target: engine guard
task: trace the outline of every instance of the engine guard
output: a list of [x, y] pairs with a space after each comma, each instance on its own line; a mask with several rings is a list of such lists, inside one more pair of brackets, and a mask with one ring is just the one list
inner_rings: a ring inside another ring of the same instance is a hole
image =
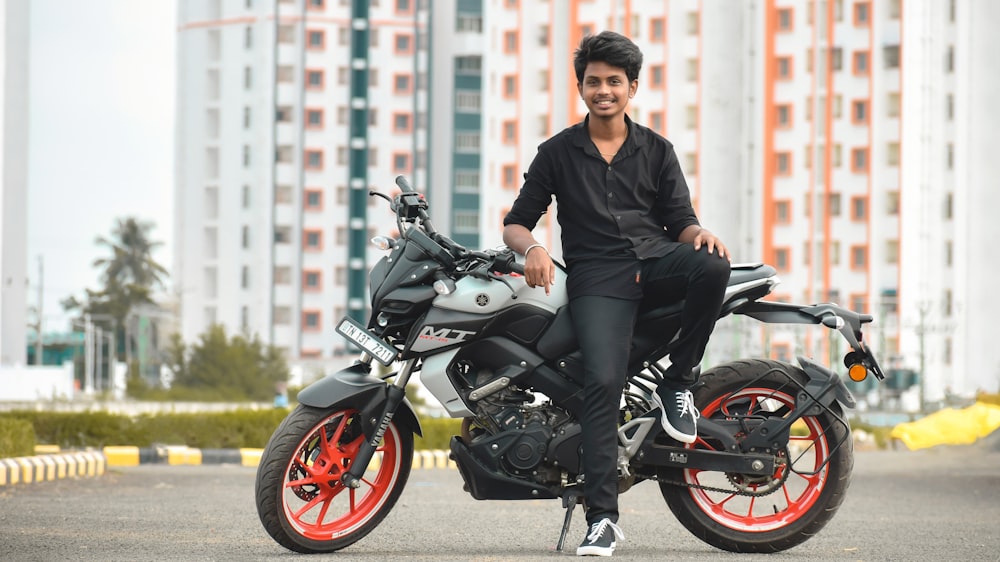
[[[300, 404], [316, 408], [329, 408], [336, 405], [353, 407], [365, 414], [361, 418], [364, 435], [373, 435], [376, 429], [375, 425], [383, 412], [387, 399], [388, 387], [386, 382], [369, 374], [370, 368], [363, 364], [357, 363], [352, 366], [331, 374], [311, 384], [299, 393], [297, 399]], [[421, 437], [422, 431], [419, 421], [411, 404], [404, 398], [393, 417], [404, 427]]]

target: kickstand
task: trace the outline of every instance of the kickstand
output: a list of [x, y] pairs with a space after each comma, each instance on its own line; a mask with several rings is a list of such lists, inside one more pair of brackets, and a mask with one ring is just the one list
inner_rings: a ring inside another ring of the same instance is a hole
[[582, 494], [575, 490], [569, 490], [564, 495], [562, 499], [563, 506], [566, 510], [564, 521], [556, 549], [557, 552], [562, 552], [563, 548], [571, 523], [573, 512], [577, 504], [581, 503], [582, 498]]

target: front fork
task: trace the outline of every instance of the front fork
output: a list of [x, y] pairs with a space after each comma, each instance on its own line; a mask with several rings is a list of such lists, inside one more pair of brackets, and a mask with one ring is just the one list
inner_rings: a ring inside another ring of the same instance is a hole
[[[357, 455], [348, 471], [344, 473], [341, 479], [345, 486], [351, 488], [360, 488], [362, 476], [373, 457], [395, 413], [405, 397], [405, 390], [416, 363], [417, 359], [410, 359], [405, 362], [391, 385], [387, 385], [387, 398], [381, 411], [370, 420], [375, 428], [373, 435], [364, 442], [360, 448]], [[372, 359], [368, 354], [364, 352], [360, 362], [370, 364]], [[362, 412], [363, 415], [369, 415], [369, 412]]]

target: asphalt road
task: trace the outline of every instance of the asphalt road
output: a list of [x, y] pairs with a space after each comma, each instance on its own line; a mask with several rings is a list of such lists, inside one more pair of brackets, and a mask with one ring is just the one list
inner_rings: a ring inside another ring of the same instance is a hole
[[[378, 562], [404, 560], [504, 561], [553, 560], [569, 557], [584, 534], [584, 518], [578, 509], [564, 554], [555, 551], [563, 514], [558, 500], [510, 502], [477, 502], [463, 492], [457, 470], [415, 470], [399, 504], [382, 525], [360, 542], [333, 555], [304, 557], [284, 550], [268, 537], [258, 521], [253, 496], [255, 469], [231, 465], [175, 466], [145, 465], [112, 469], [102, 477], [72, 481], [65, 480], [0, 488], [0, 561], [221, 560], [357, 560]], [[623, 495], [621, 525], [627, 537], [613, 557], [624, 560], [733, 561], [903, 561], [1000, 560], [1000, 447], [980, 445], [958, 448], [938, 448], [927, 451], [858, 451], [854, 477], [847, 499], [835, 518], [818, 536], [791, 550], [773, 555], [741, 555], [722, 552], [696, 540], [674, 520], [653, 483], [642, 483]]]

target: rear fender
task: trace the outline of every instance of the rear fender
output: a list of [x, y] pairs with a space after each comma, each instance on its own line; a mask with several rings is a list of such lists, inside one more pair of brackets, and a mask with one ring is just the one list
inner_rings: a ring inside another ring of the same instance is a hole
[[[377, 424], [385, 408], [388, 390], [386, 382], [369, 374], [370, 367], [360, 363], [356, 363], [350, 367], [329, 375], [311, 384], [299, 393], [297, 399], [300, 404], [315, 408], [348, 407], [356, 409], [361, 412], [362, 427], [366, 435], [374, 435]], [[398, 423], [418, 436], [422, 436], [422, 430], [418, 419], [413, 408], [405, 397], [393, 417]]]
[[815, 362], [800, 356], [796, 359], [810, 380], [806, 386], [806, 391], [812, 396], [816, 397], [821, 404], [828, 405], [832, 402], [828, 397], [832, 389], [832, 397], [844, 407], [852, 409], [856, 407], [856, 401], [853, 395], [843, 382], [842, 378], [833, 371]]

